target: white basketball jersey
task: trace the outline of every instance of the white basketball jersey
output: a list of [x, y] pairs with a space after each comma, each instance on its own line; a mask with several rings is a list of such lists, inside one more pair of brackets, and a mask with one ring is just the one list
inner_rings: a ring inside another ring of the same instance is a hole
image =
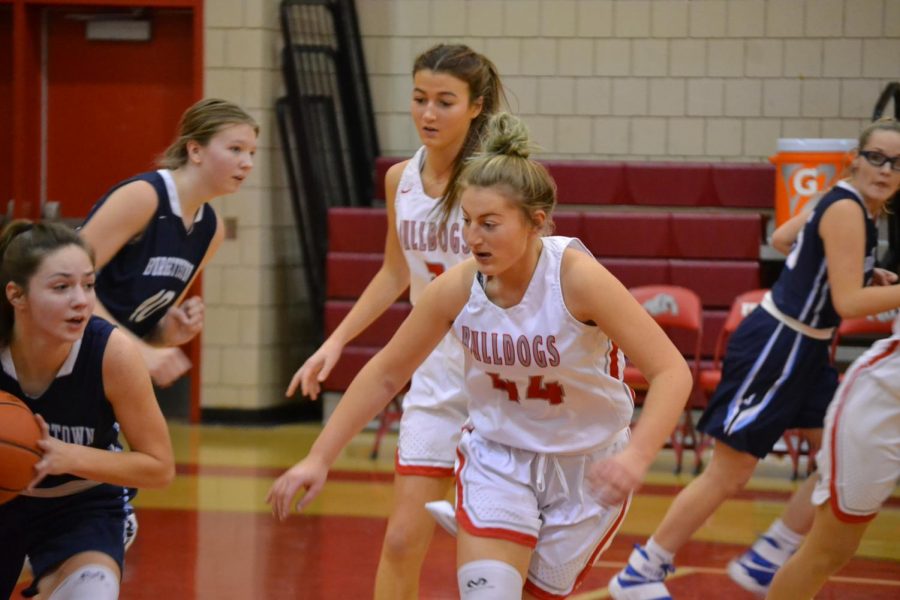
[[438, 275], [467, 258], [471, 252], [463, 239], [461, 212], [457, 206], [444, 226], [440, 225], [440, 215], [436, 208], [440, 201], [425, 194], [421, 178], [421, 170], [424, 163], [425, 149], [423, 145], [404, 168], [396, 193], [394, 203], [398, 235], [410, 272], [410, 300], [414, 304], [426, 285]]
[[543, 248], [529, 286], [519, 304], [503, 309], [487, 298], [478, 276], [474, 280], [469, 300], [455, 321], [452, 330], [466, 349], [465, 374], [469, 405], [470, 421], [480, 436], [513, 447], [540, 453], [580, 453], [605, 445], [630, 424], [633, 411], [633, 397], [622, 377], [625, 362], [623, 354], [601, 329], [577, 321], [565, 307], [560, 280], [560, 267], [563, 254], [568, 247], [591, 254], [576, 238], [554, 236], [543, 238]]

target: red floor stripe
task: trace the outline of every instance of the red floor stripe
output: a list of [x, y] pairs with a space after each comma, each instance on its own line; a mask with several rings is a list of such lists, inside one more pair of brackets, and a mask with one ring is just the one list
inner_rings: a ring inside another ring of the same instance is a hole
[[[280, 476], [285, 469], [279, 468], [203, 465], [191, 463], [181, 463], [176, 466], [176, 474], [187, 476], [214, 476], [274, 478]], [[393, 472], [377, 472], [334, 470], [329, 473], [329, 481], [384, 483], [393, 482]], [[732, 499], [787, 502], [791, 495], [791, 491], [773, 490], [749, 490], [745, 489], [734, 496]], [[647, 484], [640, 488], [639, 493], [643, 495], [666, 496], [674, 496], [682, 489], [683, 485]], [[900, 497], [890, 497], [884, 507], [893, 508], [900, 508]]]

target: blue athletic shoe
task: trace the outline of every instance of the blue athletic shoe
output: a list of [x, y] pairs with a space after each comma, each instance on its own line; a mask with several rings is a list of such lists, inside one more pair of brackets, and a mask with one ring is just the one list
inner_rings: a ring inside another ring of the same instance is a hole
[[610, 582], [607, 589], [614, 600], [673, 600], [663, 581], [668, 574], [675, 571], [671, 564], [661, 564], [651, 559], [643, 547], [636, 544], [629, 558], [628, 564]]
[[781, 556], [786, 553], [781, 549], [776, 541], [766, 536], [762, 536], [755, 544], [742, 555], [734, 559], [728, 564], [727, 571], [730, 578], [742, 588], [764, 598], [774, 576], [786, 556]]

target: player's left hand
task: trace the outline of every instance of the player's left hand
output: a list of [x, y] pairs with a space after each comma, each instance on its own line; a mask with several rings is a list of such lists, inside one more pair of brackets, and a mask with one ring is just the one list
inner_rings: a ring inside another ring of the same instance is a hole
[[627, 449], [616, 455], [596, 462], [589, 466], [586, 476], [587, 481], [593, 497], [601, 504], [605, 506], [616, 506], [625, 501], [630, 494], [637, 490], [646, 474], [647, 466], [633, 455]]
[[200, 296], [194, 296], [183, 301], [180, 305], [170, 307], [159, 324], [160, 330], [158, 338], [160, 344], [166, 346], [179, 346], [186, 343], [192, 339], [202, 330], [205, 313], [205, 306]]
[[898, 283], [898, 275], [892, 271], [876, 267], [873, 274], [872, 283], [873, 286], [877, 286], [892, 285]]

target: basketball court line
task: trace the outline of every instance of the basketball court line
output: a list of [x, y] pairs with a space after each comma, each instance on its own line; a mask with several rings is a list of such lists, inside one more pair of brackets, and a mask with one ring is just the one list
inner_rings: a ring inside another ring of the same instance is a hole
[[[863, 585], [873, 585], [895, 587], [900, 588], [900, 580], [842, 576], [838, 575], [829, 578], [829, 582]], [[667, 581], [698, 573], [727, 576], [727, 572], [725, 568], [694, 566], [678, 566], [676, 571], [667, 577]], [[569, 600], [597, 600], [610, 597], [609, 590], [605, 587], [600, 589], [588, 591], [571, 596]], [[608, 568], [617, 571], [623, 568], [628, 563], [611, 561], [598, 561], [592, 567], [597, 568]]]

